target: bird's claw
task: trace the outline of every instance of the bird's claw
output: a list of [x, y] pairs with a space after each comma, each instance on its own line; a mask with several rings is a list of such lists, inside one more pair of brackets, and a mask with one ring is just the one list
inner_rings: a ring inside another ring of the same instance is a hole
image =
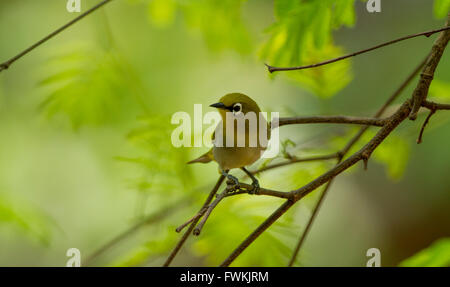
[[231, 191], [237, 190], [240, 189], [240, 184], [238, 179], [232, 175], [227, 175], [228, 180], [227, 181], [227, 188]]
[[258, 180], [254, 180], [252, 183], [252, 187], [253, 187], [251, 191], [249, 191], [249, 194], [253, 194], [253, 195], [258, 193], [260, 189], [260, 186]]

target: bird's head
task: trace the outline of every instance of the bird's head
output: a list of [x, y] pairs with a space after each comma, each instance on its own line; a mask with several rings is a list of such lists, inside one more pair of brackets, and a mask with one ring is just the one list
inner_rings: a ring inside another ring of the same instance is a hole
[[231, 112], [235, 115], [239, 115], [241, 113], [245, 114], [249, 112], [253, 112], [257, 114], [260, 112], [260, 109], [254, 100], [247, 96], [241, 93], [231, 93], [222, 97], [219, 102], [211, 105], [210, 106], [218, 109], [224, 119], [226, 112]]

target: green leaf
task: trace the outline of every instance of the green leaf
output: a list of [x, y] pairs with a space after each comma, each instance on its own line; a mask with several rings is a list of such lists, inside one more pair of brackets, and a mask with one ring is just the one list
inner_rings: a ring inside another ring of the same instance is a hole
[[398, 266], [405, 267], [450, 267], [450, 238], [443, 238], [436, 241], [430, 246], [420, 251], [414, 255], [402, 261]]
[[435, 0], [434, 3], [434, 13], [435, 17], [440, 18], [445, 18], [449, 12], [450, 10], [450, 0]]

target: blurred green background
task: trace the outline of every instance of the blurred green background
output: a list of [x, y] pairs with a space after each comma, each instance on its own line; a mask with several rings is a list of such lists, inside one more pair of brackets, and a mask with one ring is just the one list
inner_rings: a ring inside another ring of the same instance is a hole
[[[67, 248], [79, 248], [83, 260], [110, 240], [144, 218], [180, 202], [184, 204], [164, 212], [160, 219], [141, 228], [90, 262], [93, 266], [160, 266], [180, 236], [173, 230], [196, 212], [218, 177], [216, 164], [187, 166], [185, 162], [201, 154], [206, 148], [172, 148], [170, 116], [178, 110], [193, 114], [193, 104], [209, 105], [228, 92], [242, 92], [256, 100], [264, 111], [279, 111], [281, 116], [338, 114], [368, 116], [374, 113], [427, 54], [436, 36], [412, 39], [319, 69], [270, 75], [263, 63], [284, 66], [318, 62], [402, 36], [443, 27], [450, 0], [382, 0], [382, 13], [367, 13], [364, 1], [344, 0], [309, 1], [269, 0], [115, 0], [18, 61], [0, 75], [0, 266], [65, 266]], [[358, 165], [339, 177], [333, 185], [298, 258], [296, 266], [365, 266], [367, 248], [380, 248], [382, 266], [394, 266], [417, 253], [402, 265], [450, 265], [450, 203], [450, 114], [440, 111], [431, 120], [420, 146], [415, 143], [424, 116], [413, 122], [405, 121], [379, 149], [369, 163], [368, 172]], [[220, 204], [206, 224], [201, 236], [190, 238], [172, 265], [214, 266], [219, 264], [237, 245], [282, 202], [277, 199], [243, 195], [229, 198]], [[77, 15], [66, 12], [66, 0], [12, 0], [0, 2], [0, 61], [6, 60]], [[316, 191], [297, 204], [235, 261], [232, 266], [285, 266], [319, 195]], [[350, 127], [301, 125], [281, 129], [280, 133], [287, 152], [300, 156], [327, 154], [340, 148], [356, 129]], [[264, 173], [260, 177], [261, 186], [286, 191], [300, 187], [333, 166], [331, 161], [299, 164]], [[447, 49], [438, 68], [429, 96], [442, 102], [450, 102], [450, 56]], [[417, 78], [397, 102], [412, 94]], [[99, 2], [82, 0], [83, 11]]]

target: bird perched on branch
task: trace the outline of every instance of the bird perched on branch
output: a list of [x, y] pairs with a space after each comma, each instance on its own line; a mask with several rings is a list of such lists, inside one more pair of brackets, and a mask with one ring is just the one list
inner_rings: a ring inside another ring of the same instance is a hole
[[218, 109], [222, 120], [216, 128], [212, 137], [213, 141], [213, 148], [198, 158], [188, 162], [189, 164], [198, 162], [203, 163], [214, 161], [218, 163], [220, 172], [231, 182], [233, 182], [235, 188], [239, 189], [239, 182], [237, 178], [229, 174], [229, 170], [236, 168], [243, 170], [252, 180], [253, 189], [252, 193], [258, 192], [259, 188], [258, 180], [244, 167], [252, 164], [259, 159], [267, 147], [268, 142], [270, 138], [270, 127], [262, 114], [256, 102], [246, 95], [239, 93], [230, 93], [221, 98], [219, 102], [211, 105], [210, 106]]

